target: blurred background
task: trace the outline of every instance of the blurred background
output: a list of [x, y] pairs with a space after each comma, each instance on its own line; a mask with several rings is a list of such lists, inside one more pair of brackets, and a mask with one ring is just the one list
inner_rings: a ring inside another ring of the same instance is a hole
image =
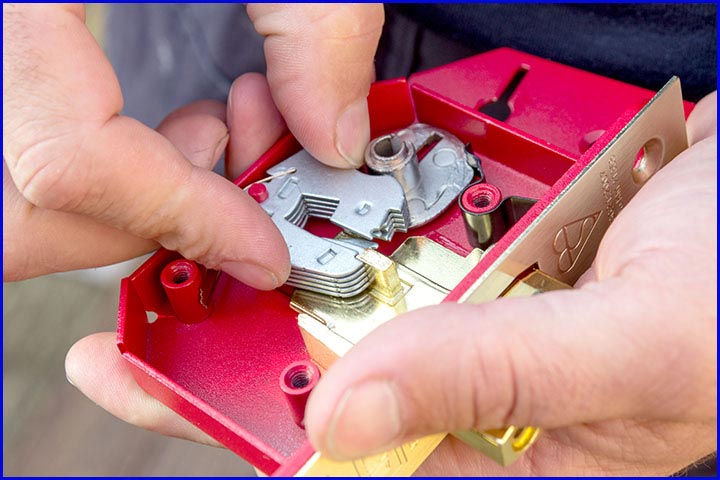
[[[124, 423], [98, 407], [67, 382], [64, 370], [65, 354], [76, 341], [89, 334], [102, 331], [114, 331], [116, 327], [120, 278], [132, 272], [144, 259], [140, 259], [105, 268], [52, 275], [15, 283], [3, 283], [3, 476], [255, 476], [255, 470], [251, 466], [229, 451], [155, 434]], [[97, 39], [103, 44], [107, 6], [91, 4], [87, 9], [87, 22]]]

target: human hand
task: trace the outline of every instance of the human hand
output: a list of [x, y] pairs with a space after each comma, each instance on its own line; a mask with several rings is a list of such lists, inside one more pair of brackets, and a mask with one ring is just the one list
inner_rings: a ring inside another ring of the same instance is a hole
[[[267, 78], [272, 97], [290, 130], [307, 151], [324, 163], [341, 168], [356, 168], [362, 165], [365, 148], [370, 139], [370, 130], [367, 97], [374, 75], [374, 58], [384, 22], [383, 4], [249, 4], [247, 11], [257, 31], [266, 37], [264, 47], [267, 65]], [[236, 176], [264, 151], [239, 142], [231, 134], [230, 155], [238, 149], [240, 158], [234, 163], [238, 169], [230, 172]], [[246, 115], [242, 124], [251, 124], [254, 120]], [[263, 134], [259, 128], [254, 128], [258, 134]]]
[[[4, 48], [3, 133], [5, 226], [13, 235], [4, 235], [4, 280], [17, 280], [53, 272], [115, 263], [155, 249], [158, 243], [212, 268], [218, 268], [257, 288], [273, 288], [283, 283], [289, 273], [289, 256], [277, 229], [257, 205], [232, 184], [190, 162], [163, 137], [130, 118], [119, 115], [123, 101], [114, 71], [85, 25], [83, 6], [4, 5]], [[366, 98], [374, 76], [373, 59], [384, 20], [383, 5], [252, 5], [248, 10], [259, 32], [268, 36], [266, 46], [270, 91], [262, 75], [243, 75], [233, 84], [228, 101], [228, 124], [232, 140], [227, 157], [226, 172], [234, 179], [274, 142], [286, 128], [282, 114], [302, 144], [323, 162], [340, 167], [358, 166], [370, 135]], [[222, 137], [215, 147], [219, 156], [228, 138]]]
[[417, 472], [421, 475], [668, 475], [716, 450], [716, 427], [716, 93], [697, 104], [688, 121], [690, 147], [650, 180], [616, 219], [604, 237], [593, 265], [574, 288], [526, 298], [504, 299], [479, 305], [444, 304], [404, 314], [375, 330], [332, 366], [311, 395], [306, 414], [306, 430], [315, 448], [335, 459], [351, 459], [382, 451], [427, 434], [472, 428], [487, 429], [511, 425], [532, 425], [545, 429], [533, 446], [514, 464], [504, 469], [455, 438], [447, 438]]
[[[549, 428], [522, 460], [509, 469], [501, 470], [459, 442], [447, 441], [423, 468], [422, 473], [453, 472], [452, 468], [466, 468], [475, 473], [559, 473], [558, 464], [568, 472], [673, 471], [715, 448], [706, 441], [714, 429], [715, 390], [713, 369], [706, 365], [715, 365], [714, 285], [716, 277], [702, 260], [715, 242], [713, 205], [715, 184], [706, 185], [715, 176], [714, 139], [700, 142], [696, 133], [692, 147], [650, 182], [614, 224], [603, 243], [598, 259], [578, 291], [548, 294], [532, 299], [501, 301], [482, 306], [442, 306], [407, 315], [374, 333], [334, 367], [319, 386], [308, 412], [308, 429], [314, 443], [328, 454], [347, 455], [347, 450], [337, 452], [337, 445], [355, 444], [357, 456], [380, 448], [368, 434], [366, 445], [357, 445], [364, 435], [371, 433], [368, 412], [349, 412], [356, 419], [354, 436], [344, 441], [335, 424], [336, 443], [329, 451], [324, 439], [329, 418], [318, 410], [324, 405], [335, 405], [343, 389], [378, 373], [392, 377], [412, 398], [402, 397], [404, 435], [409, 436], [470, 426], [490, 426], [510, 421]], [[139, 389], [118, 354], [111, 358], [104, 354], [114, 346], [112, 334], [100, 334], [79, 342], [68, 355], [68, 375], [86, 394], [123, 419], [164, 433], [215, 443]], [[467, 372], [468, 385], [433, 369], [423, 373], [422, 391], [416, 375], [427, 364], [415, 342], [439, 341], [431, 321], [438, 311], [449, 314], [442, 336], [447, 343], [433, 350], [445, 355], [454, 372]], [[665, 353], [654, 365], [640, 365], [628, 375], [639, 359], [654, 358], [663, 345], [686, 357], [663, 385], [656, 381], [674, 359]], [[390, 353], [375, 349], [398, 329], [406, 332], [409, 321], [415, 331]], [[577, 332], [604, 325], [600, 338], [577, 339]], [[702, 120], [699, 105], [689, 126], [694, 133], [711, 124]], [[690, 271], [702, 288], [694, 292], [677, 272]], [[675, 231], [659, 219], [678, 216], [687, 227]], [[538, 356], [534, 363], [522, 360], [546, 346], [554, 346], [547, 358]], [[698, 434], [698, 442], [684, 442], [682, 450], [673, 443], [690, 432]], [[493, 352], [508, 353], [508, 360], [500, 365], [487, 362]], [[700, 299], [687, 311], [681, 311], [683, 294]], [[687, 326], [672, 325], [673, 314], [692, 317]], [[403, 371], [393, 370], [388, 356], [403, 357]], [[654, 435], [665, 435], [675, 450], [669, 454]], [[104, 359], [94, 372], [87, 371], [87, 360], [100, 357]], [[470, 355], [456, 359], [449, 353], [460, 351], [457, 345], [467, 345]], [[689, 184], [698, 177], [706, 183], [682, 190], [678, 178]], [[646, 325], [644, 308], [655, 313], [658, 324]], [[688, 237], [697, 239], [692, 249], [679, 237], [683, 230]], [[668, 264], [654, 265], [656, 255], [667, 253]], [[686, 355], [677, 344], [703, 347]], [[465, 310], [489, 320], [469, 321]], [[661, 286], [653, 285], [654, 276], [666, 272]], [[487, 377], [473, 377], [473, 365]], [[572, 372], [562, 358], [575, 360]], [[476, 405], [471, 400], [470, 391], [478, 392]], [[528, 347], [520, 351], [509, 348], [517, 345]], [[512, 376], [504, 369], [518, 367]], [[714, 110], [710, 129], [715, 132]], [[518, 400], [510, 409], [509, 397]], [[674, 295], [657, 294], [670, 289]], [[690, 203], [684, 199], [696, 191]], [[623, 420], [638, 417], [642, 422]], [[362, 357], [376, 357], [371, 363]], [[402, 443], [399, 437], [390, 443]]]
[[[405, 315], [378, 329], [333, 366], [312, 395], [306, 419], [311, 441], [327, 454], [345, 457], [370, 453], [427, 433], [513, 422], [547, 427], [536, 443], [516, 464], [504, 469], [452, 437], [447, 439], [419, 470], [419, 474], [485, 474], [489, 475], [627, 473], [671, 473], [715, 449], [715, 284], [714, 259], [715, 140], [715, 95], [697, 105], [687, 125], [693, 146], [656, 175], [621, 214], [606, 235], [596, 262], [575, 291], [548, 293], [529, 299], [502, 300], [484, 305], [443, 305]], [[73, 346], [66, 360], [67, 377], [91, 399], [118, 417], [153, 431], [214, 445], [218, 443], [142, 390], [115, 346], [115, 335], [109, 332], [89, 336]], [[393, 378], [401, 400], [403, 433], [381, 445], [372, 421], [388, 412], [387, 405], [370, 402], [355, 408], [340, 426], [335, 422], [335, 445], [326, 446], [330, 415], [343, 391], [363, 380]], [[433, 327], [440, 314], [444, 320], [442, 330]], [[690, 281], [677, 272], [693, 272]], [[664, 218], [683, 220], [671, 225]]]
[[[283, 283], [290, 271], [286, 244], [268, 216], [257, 204], [231, 182], [209, 171], [225, 149], [228, 137], [223, 104], [213, 103], [194, 104], [173, 114], [155, 131], [121, 114], [122, 97], [114, 71], [84, 23], [84, 7], [77, 5], [3, 5], [3, 158], [4, 221], [3, 254], [5, 280], [17, 280], [52, 272], [106, 265], [147, 253], [161, 245], [212, 268], [218, 268], [257, 288], [271, 289]], [[241, 143], [251, 134], [234, 117], [252, 117], [259, 111], [272, 120], [263, 124], [263, 136], [253, 142], [256, 149], [266, 149], [283, 133], [285, 126], [274, 107], [264, 79], [254, 74], [237, 80], [233, 93], [250, 99], [228, 113], [228, 123], [234, 123], [233, 138]], [[237, 159], [230, 158], [231, 170]]]

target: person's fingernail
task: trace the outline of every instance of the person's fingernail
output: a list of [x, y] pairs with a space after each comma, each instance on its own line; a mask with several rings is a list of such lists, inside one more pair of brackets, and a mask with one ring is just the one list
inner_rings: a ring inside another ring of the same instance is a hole
[[215, 161], [215, 160], [220, 158], [224, 152], [224, 151], [227, 146], [229, 138], [229, 133], [226, 133], [220, 140], [217, 145], [214, 151], [212, 160]]
[[75, 385], [69, 375], [66, 374], [66, 379], [70, 385], [73, 385], [71, 386], [75, 387]]
[[325, 444], [327, 451], [333, 458], [346, 460], [359, 458], [366, 455], [385, 451], [393, 447], [400, 438], [402, 431], [398, 401], [394, 389], [387, 381], [371, 381], [351, 388], [340, 401], [330, 421]]
[[232, 86], [231, 86], [226, 103], [226, 116], [228, 124], [229, 127], [230, 125], [230, 120], [231, 122], [232, 115], [230, 115], [230, 111], [231, 113], [234, 107], [232, 99], [233, 98], [232, 91]]
[[266, 290], [270, 290], [279, 287], [281, 283], [273, 272], [261, 266], [249, 263], [233, 262], [226, 262], [221, 265], [220, 269], [226, 273], [246, 284], [259, 289]]
[[362, 99], [346, 108], [339, 118], [336, 127], [335, 143], [338, 151], [345, 161], [356, 169], [364, 163], [364, 152], [366, 147], [370, 140], [370, 129], [368, 108], [366, 99]]

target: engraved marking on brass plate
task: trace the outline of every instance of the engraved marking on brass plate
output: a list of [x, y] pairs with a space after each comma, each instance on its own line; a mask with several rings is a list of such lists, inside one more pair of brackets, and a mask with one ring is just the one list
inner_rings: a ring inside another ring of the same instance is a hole
[[575, 266], [590, 238], [600, 216], [602, 212], [598, 211], [591, 215], [571, 222], [563, 226], [557, 233], [553, 242], [553, 249], [559, 254], [557, 266], [558, 271], [562, 273], [567, 273]]

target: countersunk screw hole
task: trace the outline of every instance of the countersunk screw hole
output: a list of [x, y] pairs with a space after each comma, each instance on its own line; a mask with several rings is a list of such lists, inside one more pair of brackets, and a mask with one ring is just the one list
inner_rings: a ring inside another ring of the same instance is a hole
[[295, 388], [302, 388], [308, 385], [310, 381], [309, 375], [305, 372], [298, 372], [293, 374], [290, 381], [291, 385]]
[[182, 271], [181, 272], [177, 272], [174, 274], [172, 279], [174, 284], [181, 284], [185, 282], [189, 279], [189, 275], [188, 272]]
[[639, 185], [643, 184], [653, 175], [659, 170], [663, 163], [664, 151], [664, 145], [661, 139], [657, 138], [652, 138], [644, 144], [642, 148], [637, 152], [631, 173], [633, 181]]
[[489, 206], [491, 203], [491, 199], [489, 196], [485, 195], [478, 195], [478, 196], [472, 199], [472, 202], [475, 207], [482, 208]]

